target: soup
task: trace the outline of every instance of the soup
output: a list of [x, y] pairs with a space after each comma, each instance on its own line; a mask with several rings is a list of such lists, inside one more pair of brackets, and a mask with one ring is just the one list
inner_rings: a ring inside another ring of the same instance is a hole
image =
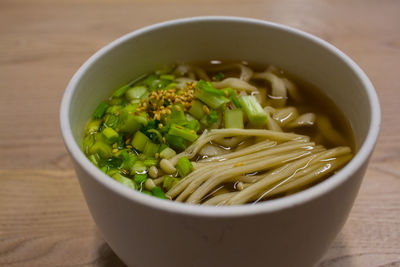
[[274, 66], [262, 67], [249, 66], [246, 62], [225, 63], [214, 61], [206, 64], [193, 65], [181, 64], [169, 66], [138, 78], [113, 92], [109, 98], [98, 105], [86, 127], [82, 148], [89, 160], [112, 178], [130, 188], [156, 197], [194, 204], [213, 205], [234, 205], [257, 202], [288, 195], [305, 189], [326, 179], [342, 167], [352, 158], [354, 151], [353, 138], [349, 124], [332, 101], [311, 86], [292, 77]]

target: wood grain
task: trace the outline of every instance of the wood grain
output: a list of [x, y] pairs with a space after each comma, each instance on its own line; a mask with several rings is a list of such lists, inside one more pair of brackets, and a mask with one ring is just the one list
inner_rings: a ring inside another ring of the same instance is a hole
[[265, 1], [257, 0], [244, 1], [212, 0], [197, 1], [185, 0], [133, 0], [96, 0], [37, 0], [0, 0], [0, 221], [0, 266], [124, 266], [104, 241], [98, 232], [88, 211], [58, 129], [58, 110], [63, 91], [74, 72], [94, 52], [117, 37], [146, 25], [174, 18], [202, 15], [229, 15], [259, 18], [289, 25], [314, 34], [330, 42], [349, 55], [365, 70], [376, 87], [382, 106], [383, 125], [380, 138], [355, 205], [344, 228], [321, 262], [320, 267], [400, 266], [400, 123], [399, 116], [400, 84], [398, 78], [400, 59], [400, 2], [395, 0], [341, 1], [321, 0], [300, 1], [278, 0]]

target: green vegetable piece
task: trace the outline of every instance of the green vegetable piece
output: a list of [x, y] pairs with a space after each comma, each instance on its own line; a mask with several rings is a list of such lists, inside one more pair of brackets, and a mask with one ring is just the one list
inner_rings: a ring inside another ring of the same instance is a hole
[[168, 79], [162, 79], [156, 84], [156, 88], [159, 90], [160, 89], [165, 89], [171, 82], [172, 84], [172, 81]]
[[237, 97], [237, 95], [235, 91], [231, 88], [228, 88], [226, 89], [228, 93], [230, 98], [233, 103], [237, 108], [241, 108], [241, 105]]
[[209, 82], [203, 81], [205, 80], [200, 80], [197, 84], [197, 86], [195, 86], [205, 92], [216, 95], [220, 96], [224, 96], [225, 94], [223, 90], [219, 90], [213, 87], [211, 83]]
[[197, 141], [198, 136], [195, 131], [184, 127], [176, 124], [172, 124], [169, 130], [168, 134], [178, 136], [183, 138], [191, 142], [194, 142], [196, 139]]
[[82, 149], [87, 156], [89, 153], [90, 148], [92, 147], [95, 142], [94, 135], [90, 134], [92, 135], [88, 135], [84, 137], [82, 144]]
[[157, 186], [153, 188], [152, 191], [153, 195], [159, 198], [163, 199], [167, 199], [164, 193], [160, 187]]
[[156, 159], [145, 159], [143, 162], [146, 167], [156, 166], [158, 164], [158, 160]]
[[[217, 95], [212, 93], [209, 93], [203, 90], [201, 90], [197, 88], [195, 91], [194, 96], [199, 99], [213, 109], [217, 109], [221, 107], [223, 105], [229, 102], [230, 100], [225, 97], [221, 95]], [[221, 91], [222, 93], [224, 92], [222, 91]]]
[[99, 166], [99, 162], [100, 158], [99, 158], [98, 154], [93, 154], [88, 157], [89, 159], [94, 165]]
[[160, 157], [163, 159], [169, 159], [176, 155], [176, 152], [172, 149], [168, 147], [165, 148], [165, 149], [160, 152]]
[[109, 158], [101, 160], [100, 159], [99, 165], [108, 169], [106, 170], [118, 169], [122, 163], [122, 159], [114, 157], [109, 157]]
[[146, 173], [147, 169], [147, 167], [145, 166], [143, 161], [141, 161], [137, 160], [132, 167], [131, 172], [133, 174], [142, 174]]
[[[123, 107], [120, 105], [112, 105], [107, 109], [106, 113], [109, 114], [115, 114], [120, 112], [120, 111]], [[111, 100], [115, 100], [117, 99], [113, 99]]]
[[148, 91], [146, 87], [144, 86], [136, 86], [126, 91], [125, 96], [128, 100], [141, 99]]
[[107, 158], [111, 156], [112, 155], [111, 151], [112, 151], [111, 147], [105, 143], [101, 141], [96, 141], [94, 145], [90, 148], [90, 153], [93, 154], [97, 153], [103, 158]]
[[116, 173], [112, 175], [112, 179], [113, 178], [120, 183], [132, 189], [136, 189], [134, 182], [130, 179], [118, 173]]
[[108, 108], [110, 106], [104, 101], [100, 103], [95, 110], [95, 112], [93, 114], [93, 118], [96, 119], [101, 119]]
[[141, 152], [143, 152], [143, 151], [145, 147], [147, 142], [151, 142], [149, 138], [146, 135], [139, 131], [137, 131], [134, 136], [132, 142], [132, 146], [137, 150]]
[[104, 128], [102, 132], [106, 139], [111, 143], [116, 142], [119, 136], [119, 135], [114, 129], [110, 128]]
[[112, 128], [115, 129], [118, 125], [119, 119], [120, 118], [112, 114], [106, 114], [105, 116], [104, 127]]
[[146, 190], [142, 190], [141, 192], [147, 195], [152, 196], [153, 196], [151, 192]]
[[181, 179], [170, 176], [165, 176], [163, 182], [163, 188], [167, 191], [169, 191], [178, 181], [179, 183], [179, 180]]
[[187, 175], [191, 172], [193, 168], [192, 164], [187, 157], [184, 156], [179, 159], [176, 165], [176, 169], [177, 169], [179, 174], [181, 177], [185, 177]]
[[135, 174], [133, 179], [136, 184], [142, 184], [146, 181], [147, 177], [147, 174]]
[[210, 124], [218, 122], [218, 115], [216, 111], [211, 111], [209, 115], [207, 117], [207, 122]]
[[[113, 107], [114, 105], [116, 109], [117, 108], [121, 108], [122, 107], [121, 104], [125, 104], [126, 100], [125, 100], [121, 98], [111, 98], [108, 103]], [[109, 113], [110, 109], [111, 108], [107, 109], [106, 113]]]
[[[148, 123], [147, 113], [143, 112], [138, 113], [130, 110], [133, 108], [131, 107], [126, 106], [120, 113], [120, 129], [122, 132], [126, 132], [133, 133], [139, 130], [142, 126], [146, 126]], [[135, 110], [136, 109], [136, 105], [134, 105]]]
[[148, 141], [147, 141], [143, 150], [143, 154], [144, 154], [148, 157], [154, 157], [155, 153], [157, 153], [159, 148], [159, 144], [156, 144], [150, 141], [150, 140]]
[[100, 126], [101, 126], [102, 120], [98, 119], [97, 120], [93, 120], [89, 121], [89, 122], [86, 127], [86, 133], [89, 134], [93, 133], [99, 130]]
[[217, 81], [221, 81], [224, 77], [224, 74], [220, 72], [215, 76], [214, 75], [214, 79]]
[[165, 88], [166, 90], [176, 88], [177, 84], [172, 82], [173, 83], [168, 84]]
[[196, 133], [200, 128], [200, 122], [198, 120], [194, 119], [195, 120], [191, 120], [181, 124], [181, 126], [183, 126], [191, 130], [194, 130]]
[[120, 156], [123, 160], [122, 165], [121, 163], [121, 168], [128, 170], [131, 170], [137, 159], [137, 157], [136, 155], [132, 153], [128, 153], [127, 151], [123, 151], [120, 155]]
[[157, 130], [153, 128], [153, 129], [146, 130], [148, 131], [146, 132], [151, 134], [151, 137], [154, 142], [160, 142], [161, 144], [162, 140], [162, 136], [161, 133]]
[[121, 111], [120, 118], [120, 128], [121, 132], [132, 133], [136, 132], [137, 131], [141, 128], [141, 125], [135, 117], [135, 115], [131, 114], [128, 112], [124, 110], [125, 111]]
[[177, 105], [172, 106], [171, 110], [171, 114], [167, 117], [167, 124], [168, 126], [174, 123], [179, 124], [186, 122], [186, 118], [183, 107], [179, 104]]
[[243, 117], [243, 112], [241, 109], [229, 110], [227, 109], [224, 114], [225, 128], [237, 128], [242, 129], [244, 128]]
[[174, 75], [170, 75], [164, 74], [165, 75], [161, 75], [160, 78], [161, 79], [173, 81], [175, 79]]
[[113, 92], [112, 97], [117, 97], [115, 98], [123, 96], [128, 89], [130, 88], [130, 84], [125, 84], [127, 85], [124, 85], [119, 88]]
[[195, 100], [192, 105], [188, 112], [194, 117], [199, 120], [205, 115], [205, 113], [203, 109], [204, 104], [201, 102], [197, 100]]
[[187, 141], [183, 138], [178, 136], [167, 134], [164, 137], [166, 138], [166, 142], [173, 148], [178, 150], [182, 150], [186, 149], [187, 145]]
[[158, 79], [158, 76], [154, 74], [151, 74], [147, 76], [143, 82], [143, 84], [147, 85], [149, 88], [153, 89], [152, 86], [152, 85], [154, 82], [155, 81]]
[[239, 101], [245, 112], [248, 118], [251, 123], [257, 125], [261, 125], [266, 124], [267, 120], [267, 114], [263, 109], [257, 100], [256, 96], [251, 95], [247, 96], [240, 96]]

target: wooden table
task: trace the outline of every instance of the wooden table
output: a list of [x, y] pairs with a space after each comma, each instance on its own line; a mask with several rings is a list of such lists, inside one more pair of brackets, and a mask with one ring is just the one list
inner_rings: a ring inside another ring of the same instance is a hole
[[0, 0], [0, 240], [0, 266], [124, 266], [101, 237], [88, 211], [60, 134], [58, 117], [59, 105], [65, 87], [75, 71], [94, 52], [117, 37], [146, 25], [175, 18], [199, 15], [228, 15], [252, 17], [281, 23], [307, 31], [329, 41], [349, 55], [364, 69], [375, 85], [382, 104], [383, 120], [381, 135], [356, 203], [344, 228], [322, 261], [319, 267], [344, 266], [362, 267], [367, 266], [400, 266], [400, 122], [399, 118], [400, 92], [400, 1], [342, 1], [322, 0], [300, 1], [278, 0], [265, 1], [257, 0], [219, 0], [215, 1], [163, 0], [110, 1], [104, 0], [41, 0], [37, 1], [21, 0]]

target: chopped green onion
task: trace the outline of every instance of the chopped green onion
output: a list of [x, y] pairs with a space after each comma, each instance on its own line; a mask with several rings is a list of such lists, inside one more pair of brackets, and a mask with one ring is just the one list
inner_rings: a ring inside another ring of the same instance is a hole
[[120, 97], [124, 95], [126, 91], [130, 88], [130, 84], [128, 84], [121, 86], [121, 87], [114, 91], [114, 94], [113, 92], [112, 97]]
[[141, 99], [148, 91], [146, 87], [144, 86], [136, 86], [132, 88], [131, 88], [127, 91], [126, 91], [125, 95], [128, 100]]
[[99, 130], [100, 126], [101, 126], [102, 120], [98, 119], [96, 120], [92, 120], [87, 124], [86, 129], [86, 133], [90, 134]]
[[94, 135], [90, 134], [92, 135], [86, 135], [88, 136], [84, 137], [82, 144], [82, 148], [85, 154], [89, 154], [89, 150], [93, 145], [95, 142]]
[[138, 174], [142, 174], [146, 173], [147, 169], [147, 167], [145, 166], [143, 161], [141, 161], [137, 160], [132, 167], [131, 171], [132, 175], [133, 173]]
[[239, 109], [231, 110], [229, 110], [227, 109], [224, 114], [225, 126], [225, 128], [237, 128], [242, 129], [244, 128], [243, 119], [243, 111]]
[[220, 81], [224, 78], [224, 74], [220, 72], [218, 74], [213, 77], [216, 81]]
[[192, 105], [188, 112], [194, 117], [199, 120], [205, 115], [205, 113], [203, 109], [204, 104], [201, 102], [197, 100], [195, 100]]
[[152, 85], [154, 82], [155, 81], [158, 79], [157, 75], [153, 74], [148, 75], [145, 79], [144, 78], [143, 84], [147, 85], [149, 88], [153, 89], [152, 86]]
[[159, 148], [159, 144], [156, 144], [150, 141], [147, 141], [143, 150], [143, 154], [144, 154], [148, 157], [154, 157], [155, 153], [157, 153]]
[[[124, 99], [120, 98], [111, 98], [108, 103], [112, 106], [119, 107], [121, 107], [121, 104], [124, 104], [126, 101]], [[107, 109], [106, 113], [109, 113], [109, 109]]]
[[112, 155], [111, 151], [111, 147], [103, 142], [99, 141], [96, 141], [94, 145], [90, 148], [90, 153], [93, 154], [97, 153], [103, 158], [107, 158], [111, 156]]
[[139, 130], [141, 126], [136, 117], [136, 116], [125, 110], [122, 110], [119, 117], [120, 117], [120, 129], [122, 132], [133, 133]]
[[143, 162], [145, 166], [149, 167], [154, 166], [156, 166], [158, 164], [158, 160], [156, 159], [145, 159]]
[[164, 136], [166, 139], [166, 141], [168, 145], [175, 149], [182, 150], [186, 149], [187, 145], [187, 141], [183, 138], [178, 136], [167, 134]]
[[237, 108], [241, 108], [241, 105], [237, 97], [237, 95], [235, 91], [231, 88], [228, 88], [226, 89], [230, 98], [232, 102]]
[[129, 104], [122, 109], [119, 116], [120, 118], [120, 128], [122, 132], [126, 132], [133, 133], [140, 129], [142, 126], [146, 126], [148, 123], [147, 113], [145, 112], [136, 112], [137, 104]]
[[159, 152], [163, 151], [164, 149], [168, 147], [168, 145], [164, 143], [162, 143], [159, 148]]
[[[210, 107], [214, 109], [218, 109], [219, 108], [223, 105], [231, 101], [222, 95], [218, 95], [204, 91], [205, 90], [196, 89], [194, 95], [195, 97], [199, 99]], [[224, 94], [222, 90], [221, 92]]]
[[135, 174], [133, 179], [135, 183], [140, 184], [141, 184], [145, 182], [147, 178], [147, 174]]
[[152, 196], [153, 196], [151, 192], [147, 190], [142, 190], [141, 192], [147, 195]]
[[160, 187], [156, 186], [152, 188], [152, 191], [153, 195], [159, 198], [163, 199], [167, 199], [164, 193]]
[[169, 159], [176, 155], [176, 152], [172, 149], [168, 147], [167, 147], [160, 152], [160, 157], [163, 159]]
[[110, 128], [104, 128], [102, 131], [102, 133], [109, 142], [112, 143], [116, 141], [118, 139], [119, 135], [114, 129]]
[[196, 139], [197, 141], [198, 136], [195, 131], [184, 127], [176, 124], [172, 124], [169, 130], [168, 134], [178, 136], [183, 138], [191, 142], [194, 142]]
[[252, 124], [258, 125], [262, 125], [266, 123], [267, 121], [267, 113], [263, 109], [257, 100], [256, 96], [251, 95], [247, 96], [242, 96], [238, 99], [243, 108], [249, 120]]
[[197, 84], [197, 86], [195, 86], [205, 92], [216, 95], [221, 96], [225, 96], [224, 91], [214, 88], [210, 82], [207, 82], [203, 80], [200, 80]]
[[184, 177], [192, 171], [193, 167], [192, 163], [191, 163], [187, 157], [183, 156], [178, 161], [176, 165], [176, 169], [177, 169], [180, 176], [183, 177]]
[[146, 135], [139, 131], [137, 131], [134, 136], [132, 142], [132, 146], [137, 150], [141, 152], [143, 151], [145, 147], [147, 142], [150, 142], [150, 140]]
[[118, 125], [119, 119], [120, 118], [112, 114], [106, 114], [105, 116], [104, 127], [107, 127], [115, 129]]
[[100, 103], [95, 110], [94, 114], [93, 112], [93, 117], [94, 119], [98, 119], [102, 118], [107, 109], [108, 109], [109, 105], [104, 101]]
[[122, 163], [122, 159], [114, 157], [111, 157], [106, 159], [100, 160], [99, 165], [104, 166], [108, 169], [106, 170], [117, 169], [118, 169]]
[[136, 155], [132, 153], [128, 153], [127, 151], [123, 151], [123, 153], [121, 153], [121, 158], [122, 156], [123, 161], [121, 165], [121, 168], [129, 170], [131, 170], [137, 159], [137, 157]]
[[198, 120], [194, 119], [195, 120], [191, 120], [181, 124], [183, 126], [187, 128], [195, 131], [196, 133], [200, 128], [200, 124]]
[[164, 88], [168, 90], [169, 89], [171, 89], [176, 88], [177, 84], [172, 82], [172, 83], [169, 84]]
[[[121, 112], [119, 111], [123, 108], [122, 107], [121, 105], [112, 105], [106, 110], [106, 114], [115, 114], [119, 112]], [[113, 99], [111, 100], [115, 100], [117, 99]]]
[[170, 75], [164, 74], [165, 75], [161, 75], [160, 78], [161, 79], [173, 81], [175, 79], [174, 75]]
[[186, 118], [183, 107], [181, 105], [177, 104], [177, 105], [172, 106], [171, 110], [171, 114], [167, 117], [167, 125], [170, 125], [174, 123], [179, 124], [186, 122]]
[[151, 137], [153, 141], [161, 143], [162, 141], [162, 137], [161, 133], [157, 130], [153, 128], [146, 131], [151, 134]]
[[136, 189], [134, 182], [130, 179], [118, 173], [116, 173], [112, 175], [112, 179], [113, 178], [120, 183], [132, 189]]
[[178, 182], [179, 182], [179, 180], [181, 179], [170, 176], [165, 176], [163, 182], [163, 188], [168, 191], [169, 190]]
[[99, 158], [98, 154], [93, 154], [88, 157], [91, 162], [97, 166], [99, 166]]
[[216, 111], [211, 111], [209, 115], [207, 117], [207, 122], [210, 124], [217, 122], [218, 122], [218, 115]]

